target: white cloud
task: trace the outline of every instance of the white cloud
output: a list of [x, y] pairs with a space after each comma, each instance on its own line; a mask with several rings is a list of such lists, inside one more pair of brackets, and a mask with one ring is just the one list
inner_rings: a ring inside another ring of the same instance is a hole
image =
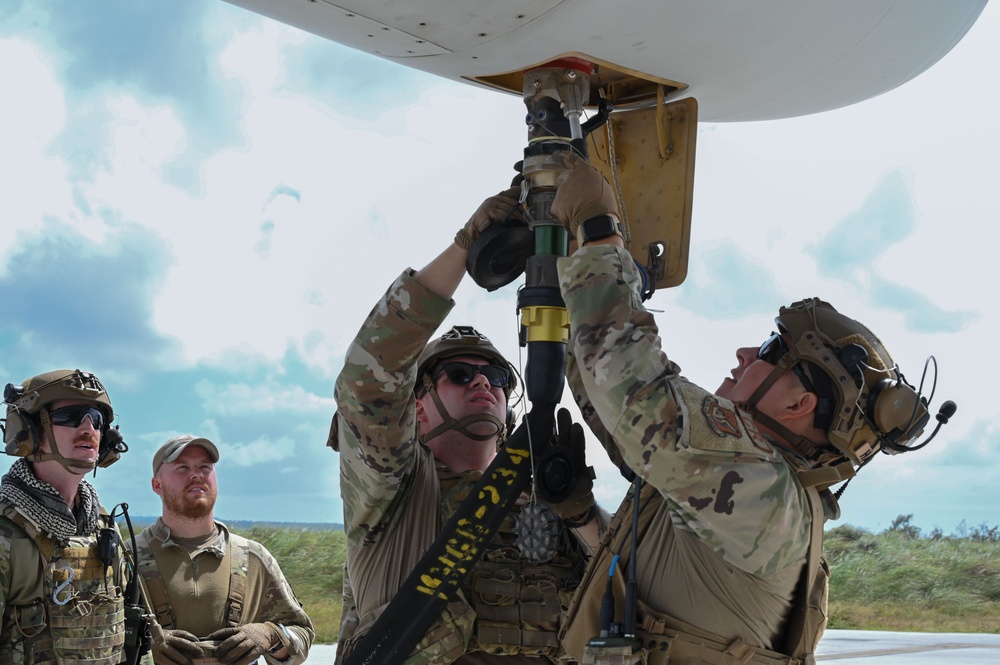
[[292, 417], [306, 413], [333, 413], [336, 406], [332, 397], [320, 397], [306, 391], [300, 386], [284, 386], [276, 382], [267, 382], [263, 384], [236, 383], [225, 385], [218, 385], [203, 379], [196, 386], [196, 390], [202, 401], [203, 408], [206, 413], [218, 417], [238, 417], [251, 415], [280, 418]]
[[51, 64], [37, 44], [21, 39], [0, 39], [0, 63], [17, 63], [17, 66], [0, 66], [0, 86], [5, 100], [0, 106], [0, 186], [3, 202], [4, 233], [0, 235], [0, 257], [6, 254], [18, 238], [19, 232], [37, 227], [46, 215], [64, 216], [72, 209], [65, 162], [49, 153], [52, 143], [67, 122], [64, 98]]
[[262, 464], [278, 462], [295, 457], [295, 441], [287, 436], [276, 440], [262, 438], [246, 443], [219, 443], [220, 457], [220, 463], [224, 458], [228, 467], [249, 467]]

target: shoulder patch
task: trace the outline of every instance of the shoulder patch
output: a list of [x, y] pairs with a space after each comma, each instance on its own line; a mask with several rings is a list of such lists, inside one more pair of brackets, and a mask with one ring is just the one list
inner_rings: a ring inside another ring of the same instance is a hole
[[756, 451], [770, 457], [777, 454], [765, 437], [759, 431], [755, 422], [749, 413], [737, 407], [727, 400], [722, 400], [713, 394], [707, 394], [702, 401], [701, 409], [708, 426], [717, 437], [713, 443], [704, 440], [699, 447], [706, 450], [737, 452], [751, 452]]
[[735, 408], [727, 408], [721, 404], [716, 396], [710, 394], [705, 396], [702, 406], [702, 411], [706, 418], [708, 424], [718, 436], [741, 438], [742, 432], [739, 426], [738, 416]]

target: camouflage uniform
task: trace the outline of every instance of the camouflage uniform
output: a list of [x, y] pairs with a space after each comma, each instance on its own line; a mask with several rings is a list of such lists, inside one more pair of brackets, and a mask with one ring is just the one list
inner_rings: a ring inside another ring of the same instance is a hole
[[[371, 313], [346, 354], [345, 365], [336, 383], [337, 412], [331, 444], [340, 449], [341, 485], [347, 541], [345, 607], [338, 651], [338, 662], [364, 636], [482, 473], [473, 471], [457, 474], [435, 460], [429, 448], [418, 441], [414, 391], [418, 357], [454, 304], [426, 288], [408, 270], [395, 281]], [[513, 516], [508, 516], [495, 540], [496, 548], [486, 553], [474, 571], [460, 598], [449, 604], [406, 662], [459, 663], [544, 663], [558, 654], [557, 622], [583, 567], [584, 556], [578, 544], [565, 534], [556, 560], [537, 565], [522, 561], [513, 545]], [[352, 597], [356, 606], [346, 606]]]
[[[169, 528], [160, 519], [137, 536], [138, 566], [149, 591], [151, 603], [162, 627], [187, 631], [203, 638], [219, 629], [243, 624], [269, 622], [283, 626], [290, 658], [282, 662], [265, 653], [267, 661], [286, 665], [298, 665], [306, 660], [314, 635], [312, 622], [302, 608], [272, 555], [261, 544], [229, 532], [223, 523], [216, 521], [219, 533], [215, 539], [192, 554], [172, 539]], [[242, 601], [230, 602], [237, 586], [232, 575], [243, 575], [239, 585]], [[160, 588], [168, 595], [165, 608], [158, 597]], [[246, 562], [246, 567], [231, 564], [237, 560]]]
[[[800, 468], [759, 432], [750, 416], [730, 402], [686, 381], [661, 349], [657, 326], [637, 295], [641, 278], [628, 251], [612, 246], [594, 246], [559, 260], [560, 285], [571, 320], [569, 383], [589, 425], [600, 435], [614, 460], [622, 461], [655, 490], [643, 504], [643, 533], [638, 544], [637, 596], [640, 602], [639, 633], [646, 647], [665, 644], [678, 633], [699, 640], [718, 639], [735, 654], [715, 660], [686, 659], [677, 643], [669, 656], [669, 663], [738, 662], [749, 654], [779, 651], [812, 538], [813, 515], [835, 516], [835, 504], [812, 500], [797, 478]], [[594, 625], [568, 632], [565, 647], [574, 656], [581, 659], [585, 640], [596, 635]], [[632, 502], [626, 499], [615, 519], [626, 534], [631, 521]], [[603, 546], [615, 551], [626, 538], [613, 527]], [[607, 567], [595, 572], [592, 584], [603, 589], [609, 571]], [[747, 662], [785, 662], [778, 653]], [[576, 611], [570, 623], [588, 621]], [[596, 607], [584, 611], [596, 617]]]
[[[97, 502], [97, 493], [83, 480], [74, 515], [79, 525], [88, 522], [82, 516], [85, 495], [90, 509], [100, 514], [89, 531], [65, 537], [55, 536], [30, 517], [31, 513], [13, 500], [0, 501], [0, 651], [0, 663], [20, 665], [85, 662], [95, 665], [117, 665], [125, 660], [123, 649], [125, 635], [123, 590], [127, 580], [120, 550], [112, 566], [105, 567], [98, 555], [98, 535], [101, 528], [117, 529]], [[55, 501], [60, 500], [54, 488], [36, 478], [33, 482]], [[22, 476], [33, 475], [25, 459], [14, 462]]]

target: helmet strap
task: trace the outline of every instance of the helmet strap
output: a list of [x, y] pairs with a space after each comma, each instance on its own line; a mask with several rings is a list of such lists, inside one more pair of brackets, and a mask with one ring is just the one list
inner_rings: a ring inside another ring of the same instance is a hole
[[816, 464], [827, 452], [803, 436], [795, 433], [766, 414], [765, 414], [746, 403], [745, 407], [754, 419], [781, 436], [794, 451], [802, 456], [812, 464]]
[[[425, 374], [424, 379], [424, 387], [431, 397], [436, 407], [443, 418], [443, 422], [419, 438], [425, 444], [430, 440], [449, 430], [455, 430], [471, 439], [478, 441], [486, 441], [496, 438], [500, 442], [504, 437], [506, 425], [498, 418], [490, 414], [474, 414], [458, 419], [453, 418], [447, 410], [440, 398], [432, 381]], [[485, 435], [472, 432], [468, 429], [471, 425], [482, 422], [489, 422], [497, 428], [495, 433]]]
[[797, 452], [803, 456], [812, 464], [816, 464], [826, 452], [813, 442], [803, 436], [793, 432], [770, 416], [759, 411], [756, 406], [762, 398], [784, 373], [788, 372], [799, 360], [798, 354], [791, 350], [779, 360], [775, 367], [758, 387], [747, 401], [741, 405], [756, 420], [784, 438], [787, 443]]
[[55, 461], [69, 470], [81, 470], [88, 471], [96, 469], [97, 463], [84, 462], [66, 458], [60, 454], [55, 438], [48, 412], [42, 408], [39, 415], [40, 416], [41, 424], [47, 434], [53, 452], [47, 453], [41, 452], [40, 448], [41, 440], [38, 441], [33, 454], [27, 456], [26, 459], [33, 462]]
[[799, 360], [797, 353], [793, 350], [788, 350], [790, 351], [780, 358], [774, 368], [754, 392], [746, 403], [753, 411], [756, 411], [756, 405], [777, 381], [782, 375], [789, 371]]

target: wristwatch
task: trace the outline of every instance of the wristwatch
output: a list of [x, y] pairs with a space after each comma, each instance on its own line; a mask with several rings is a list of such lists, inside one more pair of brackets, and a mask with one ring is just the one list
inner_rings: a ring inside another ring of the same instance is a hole
[[609, 237], [616, 235], [623, 236], [619, 222], [609, 215], [601, 215], [589, 219], [581, 223], [577, 235], [577, 240], [581, 246], [589, 242]]

